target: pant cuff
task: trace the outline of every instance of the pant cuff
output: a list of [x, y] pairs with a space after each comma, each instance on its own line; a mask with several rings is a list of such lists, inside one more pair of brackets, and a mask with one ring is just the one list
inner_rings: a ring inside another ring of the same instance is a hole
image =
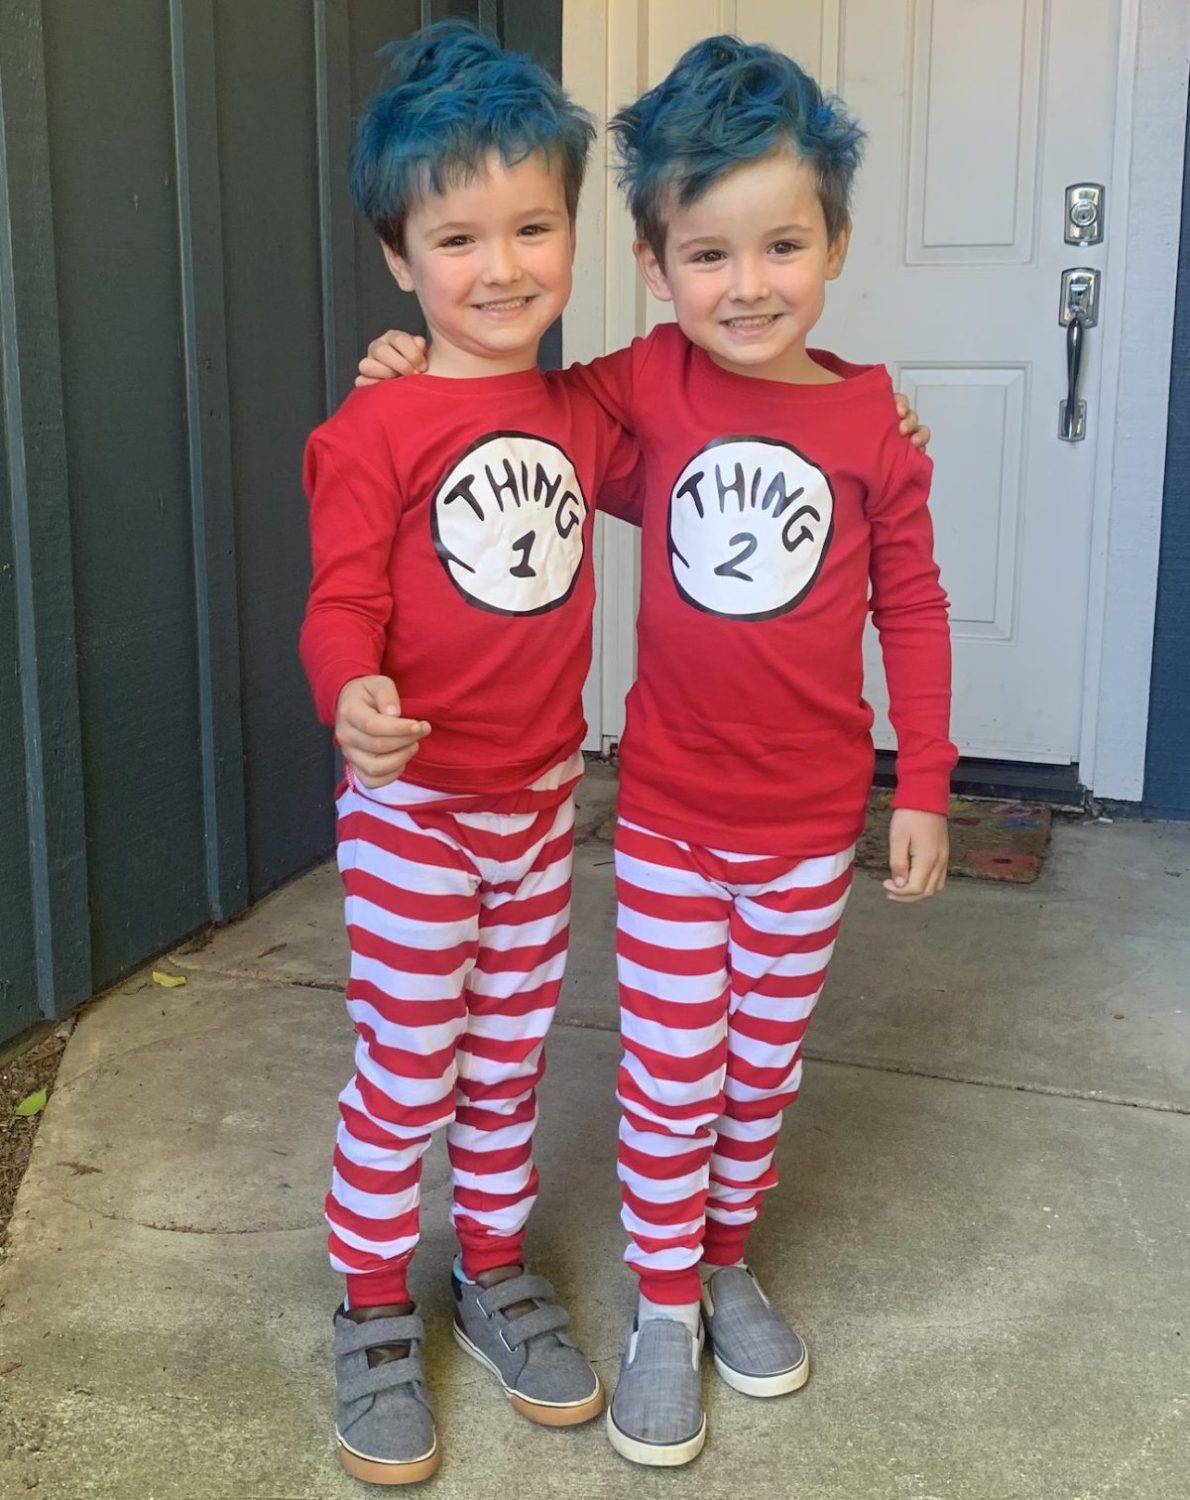
[[640, 1294], [651, 1302], [661, 1305], [673, 1306], [696, 1304], [701, 1300], [701, 1282], [696, 1265], [676, 1271], [666, 1271], [658, 1272], [637, 1268]]
[[481, 1273], [498, 1268], [522, 1263], [524, 1234], [500, 1238], [486, 1237], [477, 1243], [468, 1243], [460, 1238], [461, 1263], [464, 1276], [470, 1280], [475, 1280]]
[[355, 1274], [347, 1274], [345, 1278], [348, 1306], [352, 1308], [372, 1307], [403, 1303], [409, 1301], [407, 1282], [408, 1259], [406, 1259], [377, 1271]]
[[747, 1240], [752, 1224], [713, 1227], [715, 1221], [708, 1221], [703, 1247], [703, 1260], [705, 1264], [718, 1267], [732, 1265], [744, 1258]]

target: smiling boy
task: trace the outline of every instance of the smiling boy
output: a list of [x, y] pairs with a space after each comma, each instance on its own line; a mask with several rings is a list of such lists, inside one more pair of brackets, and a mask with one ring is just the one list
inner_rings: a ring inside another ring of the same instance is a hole
[[637, 451], [595, 401], [536, 370], [538, 344], [570, 295], [575, 209], [593, 126], [544, 71], [471, 28], [444, 22], [391, 49], [389, 85], [372, 101], [359, 128], [352, 189], [400, 286], [417, 294], [434, 341], [428, 374], [353, 395], [309, 440], [305, 460], [314, 570], [300, 648], [321, 719], [333, 727], [348, 768], [338, 801], [338, 851], [351, 953], [346, 1002], [357, 1032], [355, 1075], [343, 1091], [327, 1215], [332, 1266], [346, 1277], [346, 1297], [335, 1315], [338, 1455], [352, 1475], [390, 1486], [428, 1479], [441, 1460], [421, 1352], [426, 1333], [405, 1281], [418, 1236], [420, 1162], [435, 1129], [445, 1127], [452, 1174], [452, 1220], [462, 1251], [453, 1269], [454, 1337], [495, 1378], [517, 1411], [543, 1426], [575, 1426], [603, 1410], [602, 1384], [573, 1341], [548, 1281], [524, 1269], [522, 1243], [538, 1183], [531, 1153], [544, 1042], [560, 990], [568, 937], [574, 786], [582, 770], [581, 689], [591, 658], [591, 535], [596, 495], [633, 480]]

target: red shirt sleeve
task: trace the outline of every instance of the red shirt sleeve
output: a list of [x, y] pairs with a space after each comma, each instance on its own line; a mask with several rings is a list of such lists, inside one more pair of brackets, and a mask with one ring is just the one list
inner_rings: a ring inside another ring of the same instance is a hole
[[562, 377], [566, 384], [591, 396], [625, 433], [615, 451], [596, 500], [597, 510], [637, 526], [641, 524], [644, 482], [643, 466], [634, 436], [633, 403], [640, 339], [628, 347], [586, 363], [569, 366]]
[[933, 463], [891, 428], [881, 449], [882, 484], [868, 494], [868, 513], [872, 535], [871, 568], [871, 609], [881, 644], [890, 701], [890, 718], [897, 737], [897, 785], [893, 806], [946, 815], [949, 804], [949, 777], [958, 755], [949, 738], [951, 667], [948, 603], [933, 554], [933, 530], [927, 506]]
[[300, 655], [311, 686], [319, 720], [333, 727], [339, 694], [348, 680], [379, 673], [393, 604], [388, 567], [400, 513], [401, 500], [394, 477], [380, 476], [353, 454], [353, 446], [337, 442], [321, 428], [310, 437], [305, 453], [304, 482], [309, 501], [313, 575], [300, 640]]
[[614, 447], [596, 499], [597, 510], [639, 527], [642, 522], [644, 495], [644, 463], [637, 441], [631, 434], [621, 431]]

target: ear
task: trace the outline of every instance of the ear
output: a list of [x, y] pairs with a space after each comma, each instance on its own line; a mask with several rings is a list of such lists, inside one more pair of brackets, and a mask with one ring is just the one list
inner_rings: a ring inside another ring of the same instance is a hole
[[849, 246], [852, 229], [851, 220], [849, 216], [828, 248], [826, 280], [836, 279], [842, 272]]
[[633, 250], [642, 276], [653, 295], [663, 301], [673, 301], [673, 296], [663, 268], [651, 245], [646, 240], [638, 240], [634, 243]]
[[402, 290], [408, 292], [415, 292], [414, 280], [407, 261], [394, 249], [382, 240], [382, 250], [388, 268]]

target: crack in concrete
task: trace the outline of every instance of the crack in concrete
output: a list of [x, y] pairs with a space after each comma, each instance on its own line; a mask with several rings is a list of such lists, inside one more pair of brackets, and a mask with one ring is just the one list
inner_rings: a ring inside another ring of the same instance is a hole
[[[1160, 1100], [1134, 1098], [1101, 1090], [1082, 1090], [951, 1071], [931, 1070], [864, 1057], [832, 1055], [806, 1047], [802, 1054], [807, 1061], [850, 1067], [930, 1080], [1136, 1109], [1145, 1112], [1190, 1116], [1190, 1105]], [[256, 982], [290, 986], [332, 993], [341, 993], [343, 983], [264, 973], [249, 969], [201, 968], [195, 969], [197, 973], [231, 981], [247, 979]], [[552, 1027], [618, 1035], [618, 1025], [557, 1016]]]

